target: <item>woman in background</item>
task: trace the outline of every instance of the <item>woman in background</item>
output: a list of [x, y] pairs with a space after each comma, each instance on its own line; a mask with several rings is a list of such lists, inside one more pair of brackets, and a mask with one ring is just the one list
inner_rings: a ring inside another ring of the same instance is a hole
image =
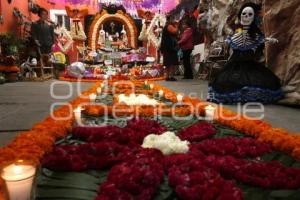
[[177, 26], [170, 15], [167, 16], [167, 21], [165, 26], [163, 29], [162, 34], [161, 45], [160, 49], [163, 55], [163, 65], [166, 67], [167, 73], [166, 81], [178, 81], [174, 77], [175, 66], [178, 65], [177, 46], [177, 34], [178, 30]]
[[190, 60], [190, 57], [193, 50], [193, 31], [192, 26], [190, 23], [190, 21], [185, 21], [183, 24], [183, 32], [178, 43], [180, 46], [183, 52], [183, 56], [184, 74], [184, 79], [193, 79], [193, 73]]

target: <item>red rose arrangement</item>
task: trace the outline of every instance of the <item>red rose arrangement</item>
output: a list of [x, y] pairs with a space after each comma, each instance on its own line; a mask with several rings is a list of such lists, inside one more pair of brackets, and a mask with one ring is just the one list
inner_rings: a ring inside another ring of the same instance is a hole
[[126, 160], [132, 152], [130, 150], [127, 146], [120, 145], [114, 142], [102, 142], [98, 143], [89, 143], [75, 146], [71, 145], [58, 146], [54, 148], [52, 152], [44, 157], [42, 161], [43, 167], [53, 170], [58, 171], [83, 171], [89, 169], [95, 169], [100, 170], [111, 167], [116, 164]]
[[174, 187], [176, 193], [180, 199], [193, 200], [203, 199], [204, 200], [216, 200], [214, 199], [223, 200], [239, 200], [243, 199], [243, 195], [242, 190], [235, 185], [233, 181], [228, 181], [222, 178], [219, 173], [208, 167], [204, 163], [198, 159], [193, 159], [188, 155], [186, 155], [185, 161], [178, 165], [178, 161], [185, 157], [176, 155], [167, 158], [169, 166], [173, 162], [173, 167], [169, 168], [168, 173], [168, 179], [170, 186]]
[[220, 173], [223, 177], [238, 180], [244, 183], [264, 188], [275, 189], [298, 189], [300, 186], [300, 170], [295, 168], [287, 168], [277, 161], [262, 162], [258, 162], [240, 159], [235, 158], [231, 156], [224, 156], [220, 157], [216, 156], [209, 156], [204, 160], [204, 164]]
[[156, 192], [162, 181], [164, 174], [163, 166], [162, 162], [163, 156], [160, 151], [152, 149], [139, 149], [136, 153], [134, 158], [113, 167], [109, 173], [107, 181], [102, 184], [99, 189], [98, 195], [96, 200], [119, 199], [124, 200], [132, 199], [141, 200], [149, 200], [153, 198]]
[[131, 146], [141, 145], [143, 141], [144, 137], [150, 134], [160, 134], [166, 131], [167, 129], [156, 121], [143, 119], [137, 119], [135, 118], [128, 121], [126, 127], [122, 128], [116, 126], [94, 127], [75, 127], [72, 132], [74, 136], [83, 140], [87, 142], [105, 142], [103, 141], [111, 142], [115, 142], [119, 144]]
[[163, 126], [158, 122], [153, 120], [149, 120], [141, 118], [133, 118], [135, 119], [130, 120], [127, 122], [127, 126], [124, 128], [128, 128], [132, 130], [136, 135], [133, 140], [136, 140], [137, 143], [141, 145], [142, 144], [145, 137], [150, 134], [161, 134], [167, 131], [167, 128]]
[[212, 139], [204, 140], [203, 142], [195, 144], [190, 145], [190, 151], [200, 151], [206, 155], [217, 155], [221, 156], [230, 155], [239, 158], [256, 157], [272, 152], [271, 144], [257, 142], [255, 139], [251, 138], [242, 138], [230, 137], [226, 137], [224, 138]]
[[182, 129], [178, 134], [178, 137], [182, 140], [187, 140], [192, 143], [199, 142], [203, 140], [211, 137], [216, 134], [216, 130], [215, 127], [207, 122], [203, 121], [204, 122], [200, 122], [187, 128]]
[[153, 199], [166, 171], [170, 186], [174, 188], [177, 195], [180, 199], [187, 200], [201, 199], [210, 200], [216, 199], [221, 200], [238, 200], [243, 199], [242, 190], [236, 186], [234, 180], [250, 185], [271, 189], [300, 189], [300, 169], [288, 168], [276, 161], [262, 162], [258, 159], [249, 160], [245, 158], [256, 158], [272, 151], [270, 144], [259, 142], [251, 138], [240, 138], [230, 137], [211, 139], [216, 133], [215, 126], [206, 122], [200, 122], [178, 132], [179, 138], [191, 141], [189, 152], [185, 154], [175, 154], [165, 157], [159, 150], [151, 149], [143, 149], [140, 145], [148, 134], [163, 134], [167, 129], [156, 121], [136, 118], [128, 121], [126, 126], [122, 128], [116, 126], [96, 127], [78, 127], [73, 129], [74, 136], [89, 143], [75, 146], [67, 145], [55, 147], [53, 151], [43, 158], [43, 167], [59, 171], [83, 171], [89, 169], [101, 170], [112, 167], [107, 179], [104, 183], [100, 185], [96, 200], [123, 199]]
[[131, 129], [122, 128], [115, 126], [107, 126], [103, 127], [77, 127], [73, 128], [72, 133], [75, 137], [87, 142], [115, 142], [122, 145], [127, 145], [132, 144], [131, 139], [134, 135], [134, 134]]

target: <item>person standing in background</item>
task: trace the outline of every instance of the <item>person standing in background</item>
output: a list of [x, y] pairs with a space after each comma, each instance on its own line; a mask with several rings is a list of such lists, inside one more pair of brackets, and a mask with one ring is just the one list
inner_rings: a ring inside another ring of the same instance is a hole
[[194, 47], [193, 42], [193, 31], [192, 26], [190, 23], [190, 21], [185, 21], [183, 24], [183, 32], [178, 43], [180, 46], [183, 52], [183, 56], [184, 74], [184, 79], [193, 79], [193, 73], [190, 60], [190, 57]]
[[42, 8], [40, 8], [38, 15], [40, 19], [32, 24], [31, 30], [32, 32], [32, 37], [35, 43], [40, 49], [40, 54], [50, 54], [51, 52], [51, 50], [55, 40], [54, 31], [54, 27], [48, 23], [48, 12], [46, 9]]
[[199, 15], [199, 5], [196, 5], [193, 10], [193, 17], [195, 17], [197, 19]]
[[178, 59], [177, 50], [178, 52], [177, 45], [177, 34], [178, 30], [177, 26], [173, 20], [173, 19], [170, 15], [168, 16], [167, 17], [167, 21], [165, 27], [163, 28], [162, 35], [160, 51], [162, 52], [163, 56], [163, 65], [166, 67], [167, 71], [167, 76], [166, 81], [176, 81], [176, 77], [175, 79], [174, 76], [175, 66], [178, 65]]

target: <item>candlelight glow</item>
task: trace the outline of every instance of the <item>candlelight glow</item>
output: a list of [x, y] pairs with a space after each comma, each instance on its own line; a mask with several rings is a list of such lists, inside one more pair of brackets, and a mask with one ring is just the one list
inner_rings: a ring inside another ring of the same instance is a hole
[[183, 95], [179, 94], [177, 96], [177, 100], [178, 102], [182, 102], [183, 100]]
[[210, 105], [209, 105], [205, 107], [205, 115], [207, 120], [213, 120], [215, 115], [216, 108], [214, 106]]
[[9, 165], [3, 168], [1, 175], [1, 176], [5, 181], [6, 184], [9, 197], [10, 200], [26, 200], [30, 199], [32, 186], [34, 177], [36, 172], [36, 170], [35, 166], [27, 164], [21, 162], [17, 162]]

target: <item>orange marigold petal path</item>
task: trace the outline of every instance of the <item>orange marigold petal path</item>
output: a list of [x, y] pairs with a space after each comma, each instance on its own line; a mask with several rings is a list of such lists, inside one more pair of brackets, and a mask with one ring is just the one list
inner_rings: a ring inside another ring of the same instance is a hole
[[[7, 146], [0, 148], [0, 168], [9, 163], [13, 162], [18, 159], [30, 160], [38, 164], [44, 154], [51, 151], [54, 145], [55, 141], [66, 136], [72, 128], [74, 117], [64, 121], [56, 121], [50, 117], [48, 117], [41, 122], [34, 125], [30, 131], [22, 132], [9, 144]], [[260, 120], [251, 120], [242, 116], [238, 119], [236, 119], [237, 113], [217, 105], [217, 113], [216, 121], [233, 129], [254, 137], [259, 141], [271, 143], [274, 148], [287, 153], [297, 160], [300, 160], [300, 136], [296, 136], [283, 129], [278, 128], [274, 128], [269, 124]], [[67, 106], [62, 106], [54, 111], [53, 115], [57, 117], [65, 117], [72, 116], [72, 111], [75, 108], [79, 105], [89, 102], [88, 95], [92, 93], [96, 93], [98, 87], [100, 86], [101, 82], [96, 82], [88, 91], [84, 92], [71, 103], [72, 107], [72, 110]], [[183, 102], [192, 105], [193, 109], [186, 109], [186, 107], [179, 107], [174, 112], [182, 117], [191, 113], [197, 113], [204, 117], [205, 111], [205, 106], [209, 105], [210, 103], [202, 101], [196, 98], [184, 97]], [[152, 94], [160, 90], [164, 90], [164, 97], [173, 102], [177, 102], [177, 93], [169, 89], [152, 82], [148, 83], [155, 85], [152, 92], [147, 91], [147, 94]], [[104, 114], [104, 109], [93, 105], [85, 106], [87, 114], [98, 116]], [[154, 108], [150, 106], [138, 106], [137, 109], [143, 116], [153, 116], [154, 112]], [[132, 108], [125, 105], [118, 105], [117, 109], [121, 109], [118, 115], [128, 115], [128, 113], [132, 114], [133, 112]], [[126, 93], [130, 94], [131, 90], [130, 86], [127, 89], [124, 85], [120, 84], [118, 92]], [[5, 198], [3, 192], [4, 185], [3, 180], [0, 179], [0, 200]], [[163, 115], [170, 115], [171, 111], [166, 107], [163, 106], [159, 108]], [[143, 82], [139, 81], [132, 81], [134, 85], [139, 86], [143, 85]], [[112, 106], [108, 106], [109, 113], [112, 113]], [[146, 90], [140, 90], [141, 93], [146, 92]], [[113, 81], [108, 84], [112, 85]], [[231, 120], [227, 118], [231, 116]]]
[[[59, 80], [63, 81], [74, 82], [96, 82], [103, 81], [105, 80], [93, 79], [82, 79], [72, 78], [62, 77], [63, 76], [59, 77]], [[148, 80], [153, 81], [157, 81], [164, 80], [167, 78], [165, 77], [157, 77], [153, 78], [146, 78], [136, 79], [136, 81], [140, 81], [141, 82]], [[115, 77], [109, 81], [121, 81], [125, 79], [123, 77], [119, 78]], [[130, 79], [129, 77], [127, 81], [135, 81], [135, 80]]]

